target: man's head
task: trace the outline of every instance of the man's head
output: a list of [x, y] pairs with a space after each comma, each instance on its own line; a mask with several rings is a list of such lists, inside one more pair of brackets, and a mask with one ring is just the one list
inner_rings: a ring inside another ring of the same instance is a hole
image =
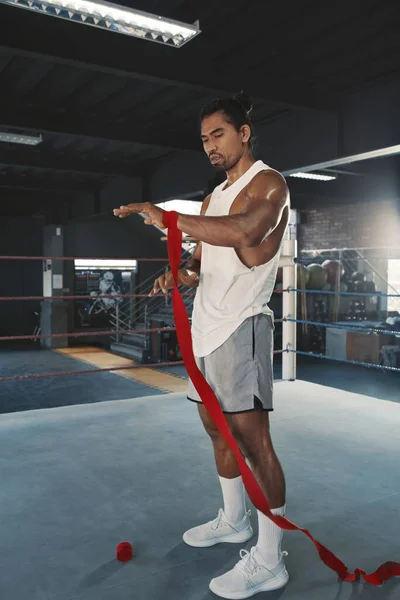
[[217, 99], [203, 108], [200, 116], [201, 122], [201, 137], [204, 149], [214, 167], [219, 171], [228, 171], [236, 165], [245, 153], [251, 153], [253, 132], [249, 114], [252, 108], [252, 99], [242, 94], [237, 94], [231, 99]]

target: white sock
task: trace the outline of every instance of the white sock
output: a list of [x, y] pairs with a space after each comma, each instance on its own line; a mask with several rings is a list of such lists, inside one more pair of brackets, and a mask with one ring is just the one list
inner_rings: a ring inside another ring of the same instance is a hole
[[[256, 547], [269, 567], [274, 567], [281, 561], [281, 544], [284, 530], [279, 527], [274, 523], [265, 515], [261, 512], [257, 510], [258, 518], [259, 534]], [[278, 516], [285, 516], [286, 504], [283, 507], [275, 509], [271, 509], [271, 513]]]
[[239, 523], [244, 517], [246, 512], [245, 497], [245, 488], [241, 476], [231, 479], [224, 478], [220, 476], [219, 477], [222, 490], [224, 503], [224, 511], [228, 520], [235, 524]]

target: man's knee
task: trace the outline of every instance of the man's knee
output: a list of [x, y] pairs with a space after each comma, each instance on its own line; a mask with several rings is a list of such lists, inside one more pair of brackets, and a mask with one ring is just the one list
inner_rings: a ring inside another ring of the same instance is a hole
[[254, 445], [247, 435], [245, 434], [239, 429], [234, 428], [232, 432], [234, 438], [241, 452], [245, 458], [250, 460], [256, 452], [255, 453]]
[[267, 430], [263, 431], [256, 427], [250, 427], [240, 419], [238, 420], [234, 419], [230, 424], [231, 431], [244, 457], [253, 462], [257, 461], [262, 454], [265, 459], [265, 455], [270, 449], [272, 452], [272, 444]]
[[213, 442], [214, 443], [221, 443], [225, 441], [222, 435], [203, 405], [199, 405], [199, 413], [204, 427], [207, 433]]

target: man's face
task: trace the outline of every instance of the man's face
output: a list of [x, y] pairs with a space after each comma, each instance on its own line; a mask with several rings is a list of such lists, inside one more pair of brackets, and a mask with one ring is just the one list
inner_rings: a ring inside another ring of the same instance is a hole
[[249, 134], [249, 129], [246, 125], [238, 132], [234, 126], [227, 121], [223, 113], [217, 112], [204, 118], [201, 124], [201, 137], [204, 149], [209, 158], [212, 165], [219, 171], [228, 171], [234, 167], [246, 151]]

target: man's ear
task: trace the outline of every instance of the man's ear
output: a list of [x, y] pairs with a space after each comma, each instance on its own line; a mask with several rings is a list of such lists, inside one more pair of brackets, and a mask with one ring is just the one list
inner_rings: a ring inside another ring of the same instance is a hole
[[251, 128], [247, 125], [243, 125], [240, 129], [242, 135], [242, 139], [243, 143], [245, 143], [249, 141], [251, 134]]

